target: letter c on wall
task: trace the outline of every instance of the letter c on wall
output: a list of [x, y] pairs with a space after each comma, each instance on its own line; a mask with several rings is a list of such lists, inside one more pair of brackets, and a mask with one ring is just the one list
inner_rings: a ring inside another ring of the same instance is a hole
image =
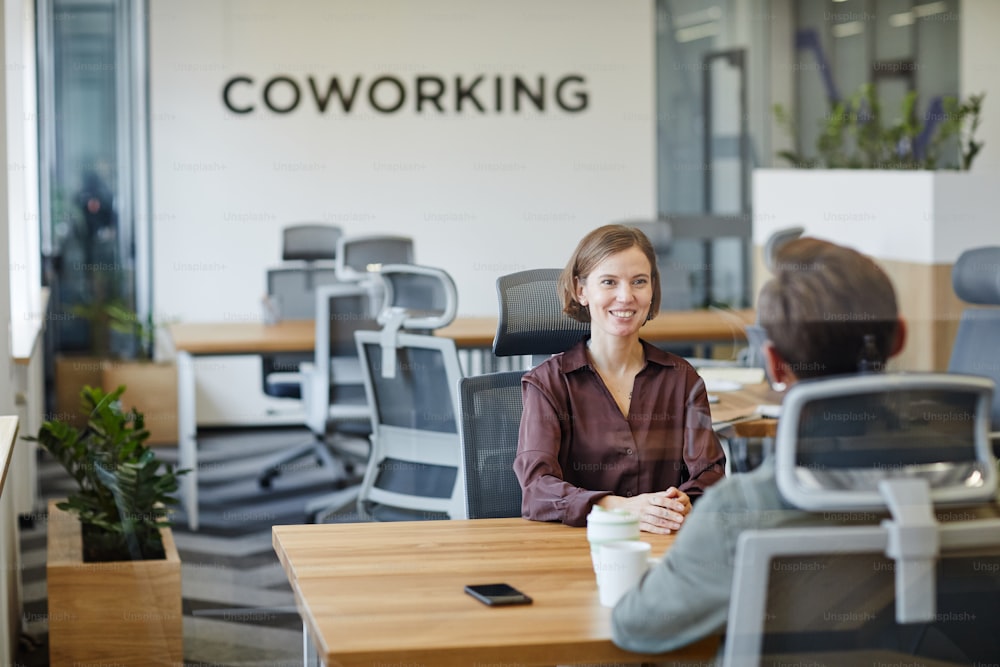
[[231, 111], [235, 113], [242, 114], [249, 113], [254, 110], [254, 106], [250, 105], [245, 107], [238, 108], [234, 106], [230, 99], [230, 92], [235, 84], [242, 83], [253, 85], [253, 80], [247, 76], [235, 76], [227, 81], [223, 89], [223, 101], [226, 107]]

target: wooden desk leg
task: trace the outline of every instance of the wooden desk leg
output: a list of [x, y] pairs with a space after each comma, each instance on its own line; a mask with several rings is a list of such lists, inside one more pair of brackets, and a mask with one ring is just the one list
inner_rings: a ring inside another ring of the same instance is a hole
[[196, 382], [192, 357], [188, 352], [178, 350], [176, 362], [178, 378], [178, 467], [189, 471], [180, 477], [181, 500], [187, 515], [189, 528], [194, 531], [199, 528], [198, 503], [198, 470], [197, 451]]

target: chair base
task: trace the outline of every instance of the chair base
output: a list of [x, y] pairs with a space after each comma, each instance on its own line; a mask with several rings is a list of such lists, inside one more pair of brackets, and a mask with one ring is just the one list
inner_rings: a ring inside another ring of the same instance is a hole
[[310, 457], [314, 457], [318, 466], [334, 472], [332, 479], [338, 487], [360, 482], [366, 458], [356, 453], [323, 439], [316, 438], [309, 442], [289, 449], [269, 461], [258, 477], [258, 484], [263, 489], [271, 488], [273, 480], [281, 475], [294, 462]]

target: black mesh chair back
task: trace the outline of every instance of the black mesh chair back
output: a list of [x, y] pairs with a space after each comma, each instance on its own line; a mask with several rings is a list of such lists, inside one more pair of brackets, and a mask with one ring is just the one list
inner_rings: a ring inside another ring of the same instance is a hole
[[278, 315], [282, 320], [308, 320], [315, 318], [315, 287], [337, 283], [339, 280], [332, 265], [320, 266], [311, 265], [279, 267], [267, 269], [267, 293], [272, 299]]
[[496, 356], [534, 355], [541, 356], [563, 352], [589, 333], [589, 324], [576, 321], [563, 313], [557, 287], [560, 269], [533, 269], [501, 276], [497, 281], [499, 309], [498, 326], [492, 349]]
[[336, 256], [338, 243], [342, 235], [342, 229], [338, 226], [322, 224], [308, 223], [285, 226], [283, 230], [282, 257], [285, 261], [294, 260], [312, 261], [325, 260], [333, 260]]
[[348, 237], [341, 238], [338, 243], [336, 263], [338, 272], [343, 280], [355, 281], [365, 279], [368, 274], [380, 271], [385, 264], [412, 264], [414, 260], [413, 240], [409, 237], [384, 235], [376, 236]]
[[[282, 231], [282, 258], [287, 264], [266, 270], [266, 290], [274, 318], [288, 320], [309, 320], [315, 317], [315, 291], [317, 287], [338, 282], [334, 264], [338, 242], [343, 232], [338, 226], [313, 223], [287, 225]], [[297, 372], [300, 364], [310, 359], [312, 355], [287, 353], [261, 356], [263, 389], [266, 395], [281, 398], [302, 398]]]
[[383, 266], [380, 273], [385, 289], [384, 299], [379, 318], [384, 324], [390, 319], [390, 311], [400, 312], [404, 317], [402, 328], [412, 331], [429, 331], [446, 326], [452, 322], [457, 312], [457, 288], [451, 276], [443, 269], [417, 265], [405, 265], [391, 264]]
[[[953, 288], [957, 296], [964, 301], [973, 304], [992, 307], [967, 309], [963, 312], [947, 369], [951, 372], [985, 376], [1000, 384], [1000, 307], [1000, 258], [1000, 247], [983, 247], [965, 251], [955, 263], [952, 273]], [[1000, 392], [996, 392], [993, 397], [991, 412], [992, 431], [1000, 431]]]
[[522, 497], [521, 488], [512, 468], [517, 448], [519, 427], [522, 408], [521, 380], [524, 370], [493, 373], [463, 378], [459, 383], [459, 400], [461, 416], [460, 431], [463, 449], [468, 519], [521, 517]]

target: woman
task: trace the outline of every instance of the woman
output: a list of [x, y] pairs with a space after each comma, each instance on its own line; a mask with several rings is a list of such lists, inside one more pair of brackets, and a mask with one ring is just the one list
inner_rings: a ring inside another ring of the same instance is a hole
[[525, 518], [584, 526], [591, 506], [628, 510], [639, 516], [641, 530], [662, 533], [679, 530], [691, 508], [691, 501], [724, 475], [724, 454], [714, 432], [705, 387], [694, 368], [678, 356], [664, 352], [640, 339], [640, 327], [657, 314], [660, 300], [659, 274], [652, 245], [640, 230], [620, 225], [600, 226], [582, 239], [560, 277], [559, 286], [565, 312], [576, 320], [592, 324], [590, 336], [563, 353], [555, 355], [526, 374], [522, 381], [523, 409], [514, 468], [523, 490], [522, 512]]

